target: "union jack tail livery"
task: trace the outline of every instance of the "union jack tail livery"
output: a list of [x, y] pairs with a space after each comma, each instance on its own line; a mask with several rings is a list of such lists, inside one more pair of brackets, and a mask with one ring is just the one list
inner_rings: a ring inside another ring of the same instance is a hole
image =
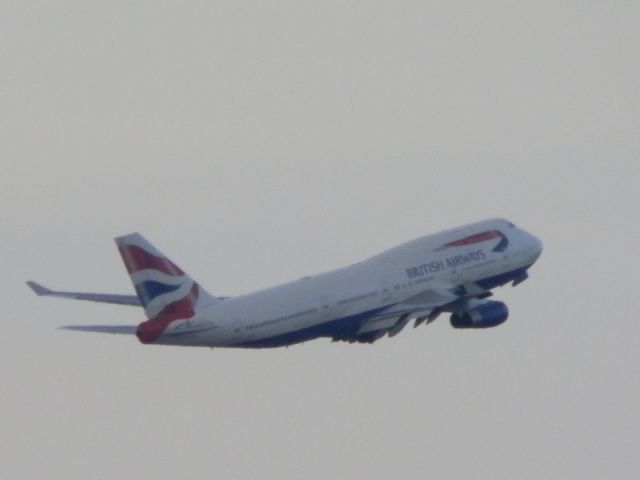
[[115, 241], [141, 304], [149, 320], [140, 324], [137, 330], [137, 336], [143, 343], [149, 343], [157, 339], [173, 321], [188, 319], [194, 317], [200, 308], [215, 303], [218, 299], [209, 294], [187, 274], [152, 245], [138, 233], [133, 233], [125, 236], [117, 237]]

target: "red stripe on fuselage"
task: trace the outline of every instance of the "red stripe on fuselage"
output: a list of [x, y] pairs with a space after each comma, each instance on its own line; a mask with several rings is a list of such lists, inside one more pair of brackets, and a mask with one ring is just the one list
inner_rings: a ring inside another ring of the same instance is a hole
[[118, 247], [128, 272], [130, 274], [147, 269], [157, 270], [168, 275], [177, 276], [181, 276], [185, 273], [167, 258], [156, 256], [135, 245], [122, 245]]
[[466, 246], [492, 239], [497, 238], [502, 238], [504, 235], [500, 231], [496, 230], [491, 230], [472, 235], [459, 240], [447, 243], [437, 249], [436, 251], [442, 250], [446, 248], [455, 247]]
[[198, 284], [194, 283], [188, 295], [181, 299], [167, 305], [153, 318], [138, 325], [136, 335], [142, 343], [151, 343], [159, 338], [173, 321], [189, 318], [195, 316], [195, 307], [198, 297], [199, 290]]

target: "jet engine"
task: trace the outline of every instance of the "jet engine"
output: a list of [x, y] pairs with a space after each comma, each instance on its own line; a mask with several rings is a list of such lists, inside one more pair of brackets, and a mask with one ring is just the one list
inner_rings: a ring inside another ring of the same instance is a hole
[[504, 303], [496, 301], [484, 301], [477, 303], [468, 305], [467, 308], [453, 313], [450, 318], [451, 325], [455, 328], [488, 328], [498, 326], [507, 320], [509, 312], [507, 307]]

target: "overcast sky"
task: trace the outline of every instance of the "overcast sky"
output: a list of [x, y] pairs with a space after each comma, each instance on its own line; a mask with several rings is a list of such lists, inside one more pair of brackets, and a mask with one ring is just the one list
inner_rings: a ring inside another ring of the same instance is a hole
[[[343, 478], [524, 479], [633, 479], [640, 475], [640, 325], [637, 312], [640, 179], [640, 8], [636, 2], [303, 2], [12, 2], [0, 7], [0, 157], [1, 297], [4, 310], [0, 350], [0, 478], [309, 479]], [[138, 230], [213, 293], [235, 295], [358, 261], [393, 245], [440, 229], [495, 216], [506, 217], [543, 239], [546, 249], [525, 284], [495, 292], [512, 309], [509, 322], [488, 331], [454, 331], [445, 319], [372, 345], [350, 345], [319, 340], [286, 349], [252, 351], [143, 346], [135, 338], [59, 331], [63, 324], [137, 324], [145, 317], [135, 308], [36, 298], [23, 283], [32, 278], [54, 288], [121, 293], [134, 292], [111, 239]]]

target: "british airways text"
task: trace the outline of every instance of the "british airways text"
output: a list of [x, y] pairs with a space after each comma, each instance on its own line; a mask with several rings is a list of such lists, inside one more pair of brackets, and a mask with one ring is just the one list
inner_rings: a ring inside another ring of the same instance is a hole
[[477, 250], [463, 255], [458, 255], [441, 260], [436, 261], [411, 267], [406, 269], [406, 273], [409, 279], [412, 279], [443, 271], [449, 269], [456, 268], [474, 262], [484, 260], [486, 257], [485, 253], [481, 250]]

